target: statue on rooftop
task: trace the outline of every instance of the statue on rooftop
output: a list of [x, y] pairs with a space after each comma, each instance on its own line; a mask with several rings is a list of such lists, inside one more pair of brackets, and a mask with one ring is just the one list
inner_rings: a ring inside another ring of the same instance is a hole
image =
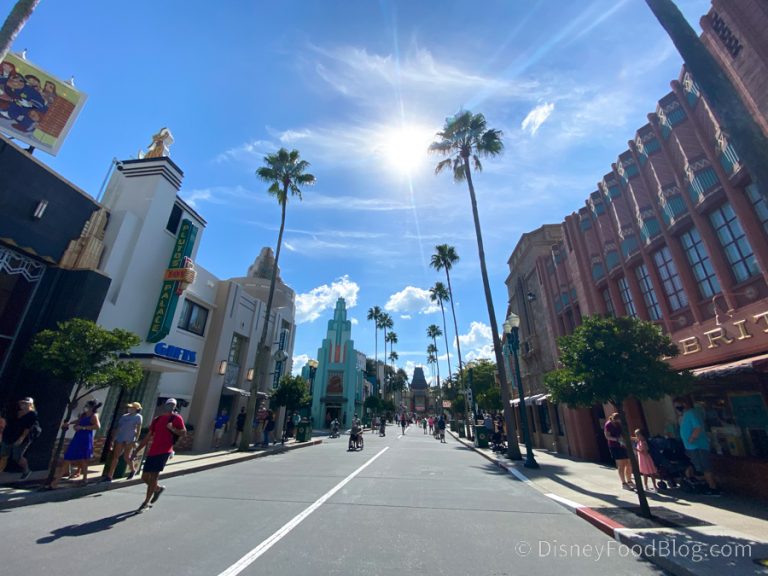
[[150, 158], [169, 157], [169, 147], [173, 144], [174, 139], [170, 131], [164, 126], [158, 133], [152, 136], [152, 142], [143, 158]]

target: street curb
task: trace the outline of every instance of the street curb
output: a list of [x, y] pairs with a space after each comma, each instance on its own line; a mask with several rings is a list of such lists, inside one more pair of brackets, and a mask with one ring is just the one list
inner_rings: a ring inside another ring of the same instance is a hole
[[[35, 492], [31, 492], [15, 500], [0, 502], [0, 510], [12, 509], [30, 505], [52, 502], [57, 502], [77, 499], [99, 493], [142, 484], [142, 480], [137, 477], [130, 480], [122, 480], [110, 483], [95, 482], [84, 487], [78, 487]], [[175, 470], [171, 469], [162, 473], [162, 479], [171, 478], [208, 470], [233, 464], [237, 464], [255, 459], [286, 452], [306, 447], [319, 445], [323, 443], [323, 439], [315, 439], [310, 441], [283, 446], [275, 447], [267, 451], [245, 453], [240, 457], [221, 461], [205, 463], [187, 468]]]
[[[498, 459], [478, 450], [474, 445], [459, 437], [456, 433], [449, 432], [459, 442], [469, 448], [514, 476], [519, 480], [523, 481], [565, 508], [570, 510], [602, 532], [619, 543], [631, 548], [639, 543], [633, 538], [632, 530], [600, 513], [584, 505], [545, 492], [528, 479], [514, 467], [508, 466]], [[646, 547], [642, 547], [641, 557], [650, 563], [666, 571], [674, 576], [696, 576], [693, 572], [663, 556], [659, 556], [645, 553]]]

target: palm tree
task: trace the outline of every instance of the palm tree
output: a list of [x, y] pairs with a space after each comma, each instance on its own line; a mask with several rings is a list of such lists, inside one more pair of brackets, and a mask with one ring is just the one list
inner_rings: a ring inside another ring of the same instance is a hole
[[375, 379], [378, 384], [378, 356], [377, 349], [378, 337], [379, 321], [381, 316], [383, 312], [379, 306], [374, 306], [368, 309], [367, 316], [367, 320], [374, 322], [375, 334], [375, 354], [374, 358], [375, 374]]
[[460, 259], [453, 246], [444, 244], [435, 246], [436, 253], [431, 256], [430, 266], [437, 271], [445, 270], [448, 287], [448, 300], [450, 301], [453, 319], [459, 365], [459, 380], [463, 383], [463, 366], [459, 339], [459, 335], [456, 317], [450, 277], [450, 271], [454, 263]]
[[429, 289], [430, 295], [430, 300], [433, 302], [439, 302], [441, 310], [443, 322], [443, 331], [446, 347], [447, 360], [449, 372], [449, 376], [452, 375], [452, 371], [450, 359], [449, 347], [445, 314], [443, 302], [449, 300], [449, 294], [444, 284], [440, 282], [436, 282], [434, 286]]
[[385, 338], [385, 342], [388, 342], [390, 345], [390, 353], [389, 358], [393, 363], [394, 367], [394, 361], [392, 358], [392, 354], [395, 354], [395, 360], [400, 357], [392, 349], [394, 345], [398, 343], [398, 336], [396, 332], [390, 331]]
[[[435, 364], [436, 366], [438, 362], [436, 353], [436, 349], [434, 345], [430, 344], [427, 348], [427, 364], [430, 365]], [[437, 379], [437, 384], [439, 387], [439, 373]], [[438, 370], [439, 372], [439, 365]]]
[[[252, 422], [255, 414], [257, 395], [264, 383], [271, 346], [267, 342], [270, 319], [285, 223], [286, 209], [289, 195], [302, 198], [301, 186], [313, 185], [316, 181], [315, 176], [305, 172], [310, 165], [307, 161], [300, 159], [300, 154], [296, 149], [289, 151], [282, 147], [278, 152], [264, 157], [265, 165], [257, 169], [256, 174], [261, 180], [271, 183], [267, 193], [276, 198], [281, 208], [281, 219], [271, 278], [262, 331], [257, 350], [257, 354], [254, 372], [259, 376], [252, 381], [251, 393], [247, 405], [246, 422]], [[245, 426], [240, 445], [240, 450], [248, 450], [251, 438], [251, 426]]]
[[2, 62], [10, 49], [13, 42], [32, 14], [40, 0], [18, 0], [11, 11], [0, 29], [0, 62]]
[[384, 334], [384, 363], [386, 363], [387, 351], [387, 347], [388, 337], [387, 330], [392, 328], [394, 323], [390, 315], [386, 312], [382, 312], [377, 322], [378, 328], [383, 330]]
[[[482, 277], [492, 335], [497, 366], [504, 367], [504, 362], [485, 259], [481, 228], [475, 192], [472, 180], [471, 165], [478, 171], [482, 170], [481, 157], [495, 157], [503, 151], [502, 132], [488, 127], [485, 117], [481, 114], [473, 114], [468, 111], [461, 111], [451, 118], [447, 119], [442, 130], [436, 134], [437, 140], [429, 146], [429, 151], [446, 157], [436, 165], [435, 174], [439, 173], [446, 169], [451, 169], [456, 182], [466, 181], [468, 186], [475, 228]], [[510, 392], [505, 371], [500, 368], [499, 377], [502, 391], [506, 423], [509, 434], [508, 449], [508, 457], [517, 460], [522, 459], [515, 437], [515, 430], [509, 403]]]
[[394, 351], [390, 351], [389, 358], [392, 364], [393, 369], [394, 369], [395, 363], [399, 358], [399, 356], [397, 352], [393, 350]]
[[427, 327], [427, 336], [432, 339], [432, 344], [430, 344], [427, 350], [428, 354], [434, 354], [436, 359], [437, 371], [438, 384], [439, 384], [440, 378], [439, 363], [437, 359], [438, 348], [436, 342], [437, 337], [444, 335], [442, 331], [436, 324], [432, 324]]

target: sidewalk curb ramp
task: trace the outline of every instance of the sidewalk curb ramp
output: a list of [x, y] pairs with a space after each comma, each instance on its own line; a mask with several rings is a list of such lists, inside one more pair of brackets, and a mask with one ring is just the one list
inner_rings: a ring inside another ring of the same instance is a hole
[[[43, 491], [31, 491], [27, 493], [15, 494], [5, 501], [0, 501], [0, 510], [4, 510], [42, 503], [66, 501], [80, 498], [97, 493], [143, 484], [141, 477], [137, 476], [130, 480], [120, 480], [110, 483], [94, 482], [82, 487], [65, 488]], [[277, 446], [258, 452], [244, 453], [239, 457], [234, 457], [224, 460], [216, 460], [217, 456], [206, 458], [201, 454], [201, 459], [207, 459], [213, 461], [193, 464], [188, 467], [174, 470], [172, 463], [162, 472], [161, 478], [166, 479], [239, 463], [303, 448], [322, 444], [323, 439], [315, 439], [307, 442], [297, 443], [286, 446]]]

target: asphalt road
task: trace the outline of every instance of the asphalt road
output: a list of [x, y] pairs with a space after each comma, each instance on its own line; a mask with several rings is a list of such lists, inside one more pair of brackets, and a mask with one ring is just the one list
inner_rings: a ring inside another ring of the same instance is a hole
[[450, 438], [445, 445], [411, 427], [403, 438], [390, 426], [386, 439], [367, 433], [364, 451], [348, 453], [344, 436], [318, 446], [166, 480], [167, 489], [151, 510], [137, 516], [134, 512], [144, 497], [140, 486], [114, 490], [75, 500], [0, 511], [0, 575], [25, 576], [65, 574], [234, 576], [343, 574], [347, 575], [410, 574], [503, 575], [522, 574], [593, 575], [597, 572], [614, 576], [659, 574], [658, 570], [532, 488], [503, 472]]

